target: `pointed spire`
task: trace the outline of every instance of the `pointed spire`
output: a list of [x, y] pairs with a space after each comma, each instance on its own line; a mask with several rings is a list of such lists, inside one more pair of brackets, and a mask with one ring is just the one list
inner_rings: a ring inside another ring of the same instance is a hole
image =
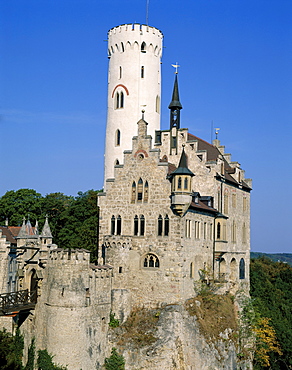
[[179, 99], [178, 81], [177, 74], [175, 76], [174, 88], [173, 89], [172, 100], [168, 107], [170, 109], [175, 108], [182, 109], [182, 106]]
[[183, 147], [183, 148], [179, 164], [178, 168], [171, 174], [174, 175], [187, 175], [194, 176], [193, 172], [190, 171], [187, 165], [187, 157], [185, 153], [184, 146]]
[[42, 230], [41, 236], [43, 237], [47, 237], [52, 238], [52, 235], [48, 221], [48, 215], [46, 215], [45, 223]]
[[28, 234], [26, 234], [26, 230], [25, 217], [23, 217], [23, 222], [20, 230], [18, 234], [18, 237], [24, 237]]
[[35, 235], [38, 235], [38, 220], [36, 220], [34, 232]]

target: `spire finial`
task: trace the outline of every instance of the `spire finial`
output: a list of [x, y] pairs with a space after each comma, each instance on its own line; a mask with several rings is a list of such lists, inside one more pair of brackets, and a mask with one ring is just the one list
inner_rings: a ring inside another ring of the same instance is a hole
[[216, 141], [218, 138], [218, 136], [220, 128], [215, 128]]
[[175, 69], [175, 74], [178, 74], [178, 67], [180, 67], [180, 64], [179, 66], [177, 61], [176, 64], [172, 64], [172, 68], [173, 66], [176, 70]]
[[144, 120], [144, 116], [145, 110], [144, 109], [140, 112], [142, 112], [142, 120]]

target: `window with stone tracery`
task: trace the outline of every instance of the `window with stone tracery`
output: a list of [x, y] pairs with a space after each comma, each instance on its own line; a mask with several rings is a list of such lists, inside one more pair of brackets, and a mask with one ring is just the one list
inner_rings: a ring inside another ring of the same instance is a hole
[[159, 268], [160, 266], [159, 260], [157, 256], [151, 253], [148, 253], [144, 258], [143, 267], [146, 268]]

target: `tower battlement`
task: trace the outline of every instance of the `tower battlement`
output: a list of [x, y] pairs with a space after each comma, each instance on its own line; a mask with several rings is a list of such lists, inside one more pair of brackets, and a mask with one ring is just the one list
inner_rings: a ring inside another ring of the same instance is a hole
[[70, 263], [70, 260], [72, 264], [80, 263], [84, 263], [88, 265], [89, 265], [90, 256], [90, 252], [86, 250], [82, 249], [77, 249], [73, 250], [67, 249], [57, 248], [52, 250], [51, 250], [49, 254], [49, 258], [51, 261], [60, 262], [66, 264]]

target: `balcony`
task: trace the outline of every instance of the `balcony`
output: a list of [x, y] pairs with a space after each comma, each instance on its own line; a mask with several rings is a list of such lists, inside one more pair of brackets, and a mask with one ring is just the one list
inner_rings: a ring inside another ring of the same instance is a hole
[[37, 297], [37, 290], [31, 291], [27, 290], [18, 291], [9, 293], [0, 294], [0, 316], [15, 316], [21, 311], [25, 311], [30, 310], [35, 308]]

